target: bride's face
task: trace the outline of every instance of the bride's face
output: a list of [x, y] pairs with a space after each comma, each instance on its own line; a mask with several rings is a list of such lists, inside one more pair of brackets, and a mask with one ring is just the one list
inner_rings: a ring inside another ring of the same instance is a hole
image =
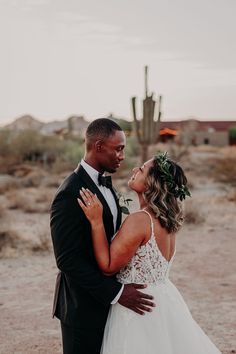
[[128, 182], [128, 185], [130, 188], [138, 193], [143, 193], [146, 189], [146, 179], [150, 168], [153, 164], [153, 159], [146, 161], [141, 167], [135, 167], [133, 170], [133, 174]]

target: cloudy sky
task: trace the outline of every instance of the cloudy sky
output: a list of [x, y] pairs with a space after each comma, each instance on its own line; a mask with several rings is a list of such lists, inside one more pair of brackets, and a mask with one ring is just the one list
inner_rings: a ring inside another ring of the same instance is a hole
[[118, 116], [131, 117], [130, 97], [137, 95], [140, 99], [144, 94], [143, 73], [144, 65], [149, 65], [149, 90], [163, 95], [163, 119], [178, 119], [193, 116], [203, 119], [236, 119], [236, 0], [69, 0], [0, 0], [0, 123], [4, 124], [23, 114], [29, 113], [43, 121], [65, 118], [72, 114], [83, 114], [88, 119], [105, 116], [111, 112]]

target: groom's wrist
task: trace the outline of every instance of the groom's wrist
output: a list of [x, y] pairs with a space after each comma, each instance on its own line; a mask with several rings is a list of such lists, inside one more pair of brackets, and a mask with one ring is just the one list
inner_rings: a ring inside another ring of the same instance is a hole
[[122, 284], [121, 288], [116, 296], [111, 303], [112, 304], [114, 304], [118, 302], [121, 296], [124, 289], [124, 284]]

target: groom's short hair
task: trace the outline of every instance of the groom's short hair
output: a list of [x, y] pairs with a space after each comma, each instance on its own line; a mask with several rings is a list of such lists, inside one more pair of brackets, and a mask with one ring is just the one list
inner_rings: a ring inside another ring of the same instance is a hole
[[108, 118], [100, 118], [91, 122], [87, 128], [86, 133], [86, 139], [87, 147], [89, 147], [91, 143], [97, 140], [104, 140], [108, 138], [109, 136], [113, 135], [115, 131], [122, 131], [122, 128], [114, 121]]

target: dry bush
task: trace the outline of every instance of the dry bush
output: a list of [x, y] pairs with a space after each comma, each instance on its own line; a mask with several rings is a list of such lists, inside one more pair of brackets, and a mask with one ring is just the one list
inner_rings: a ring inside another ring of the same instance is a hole
[[213, 161], [211, 161], [211, 165], [212, 167], [211, 171], [211, 175], [217, 182], [221, 182], [229, 184], [236, 186], [236, 159], [235, 157], [231, 157], [225, 156], [224, 158], [216, 159]]
[[18, 230], [16, 230], [9, 228], [9, 224], [6, 222], [0, 225], [0, 258], [5, 258], [18, 257], [24, 254], [30, 254], [36, 252], [47, 252], [52, 249], [52, 245], [48, 230], [44, 229], [36, 230], [36, 234], [37, 240], [33, 237], [32, 239], [24, 239], [23, 235], [20, 234]]
[[5, 215], [5, 209], [2, 205], [1, 203], [0, 206], [0, 219], [2, 219]]
[[10, 192], [6, 194], [6, 196], [8, 200], [8, 208], [11, 209], [18, 209], [25, 210], [26, 207], [26, 210], [29, 206], [29, 196], [23, 193], [23, 191], [17, 192], [19, 193], [15, 192], [10, 191]]
[[6, 192], [10, 190], [16, 189], [20, 187], [20, 182], [15, 178], [8, 175], [0, 175], [0, 194], [4, 194]]
[[23, 186], [28, 188], [33, 187], [38, 187], [41, 185], [43, 180], [45, 176], [45, 172], [41, 170], [37, 169], [37, 170], [31, 172], [26, 176], [22, 179], [22, 182]]
[[42, 180], [41, 186], [46, 187], [53, 188], [55, 192], [55, 188], [58, 188], [61, 182], [64, 178], [65, 177], [64, 175], [62, 179], [57, 175], [55, 176], [51, 175], [46, 177]]
[[220, 150], [221, 153], [226, 157], [236, 158], [236, 147], [234, 146], [224, 146], [226, 147], [222, 147]]
[[37, 193], [35, 197], [35, 202], [37, 206], [38, 210], [38, 212], [43, 213], [48, 213], [50, 210], [51, 205], [55, 192], [55, 190], [47, 188], [48, 189], [38, 189]]
[[12, 165], [10, 169], [9, 170], [9, 174], [11, 175], [19, 178], [24, 177], [28, 175], [35, 170], [36, 167], [35, 167], [32, 165], [24, 163], [19, 163]]
[[228, 201], [233, 202], [235, 202], [236, 204], [236, 190], [234, 190], [230, 192], [227, 196]]
[[205, 220], [204, 216], [202, 214], [197, 207], [192, 201], [188, 201], [185, 205], [184, 212], [185, 222], [189, 224], [200, 224], [204, 222]]
[[189, 154], [189, 150], [188, 146], [183, 145], [171, 144], [170, 143], [168, 151], [171, 158], [172, 159], [175, 161], [179, 162], [180, 161], [184, 158], [186, 158]]
[[195, 181], [193, 177], [194, 176], [188, 176], [187, 174], [187, 185], [190, 190], [190, 191], [194, 189], [195, 187]]
[[48, 205], [41, 205], [35, 204], [37, 203], [31, 204], [30, 203], [24, 207], [23, 210], [26, 213], [49, 213], [50, 208], [49, 207]]
[[28, 188], [31, 187], [39, 187], [41, 185], [43, 177], [37, 174], [37, 173], [33, 173], [23, 179], [23, 186]]
[[37, 202], [36, 200], [37, 198], [37, 194], [32, 192], [33, 191], [28, 191], [24, 192], [24, 190], [22, 190], [17, 193], [18, 192], [7, 192], [6, 196], [8, 200], [8, 208], [11, 209], [19, 209], [25, 212], [26, 213], [45, 213], [49, 212], [51, 199], [49, 203], [49, 199], [49, 195], [45, 201], [46, 196], [44, 194], [43, 198], [46, 203]]
[[71, 173], [71, 172], [74, 168], [75, 170], [76, 164], [71, 164], [70, 162], [64, 161], [56, 160], [51, 169], [51, 172], [54, 174], [59, 174], [63, 172], [67, 171]]
[[50, 213], [51, 205], [51, 200], [50, 202], [37, 204], [37, 208], [34, 208], [38, 210], [35, 212], [43, 214], [44, 213]]
[[51, 203], [53, 197], [55, 193], [55, 190], [51, 189], [39, 189], [38, 188], [37, 193], [35, 200], [37, 203], [41, 203], [45, 202], [47, 203]]
[[4, 156], [0, 156], [0, 173], [3, 174], [10, 174], [9, 172], [12, 166], [13, 165], [14, 165], [18, 162], [16, 157], [10, 155], [6, 157]]
[[3, 228], [1, 225], [0, 234], [0, 257], [3, 258], [16, 256], [21, 247], [23, 250], [23, 244], [21, 240], [20, 239], [19, 235], [16, 230], [13, 230], [3, 226]]
[[40, 230], [38, 234], [38, 242], [34, 244], [31, 248], [32, 251], [35, 252], [46, 252], [50, 250], [51, 250], [52, 245], [51, 240], [49, 236], [49, 235], [48, 231], [44, 230]]
[[195, 149], [195, 150], [199, 152], [214, 153], [220, 153], [218, 152], [222, 149], [220, 147], [209, 145], [199, 145], [193, 148]]

